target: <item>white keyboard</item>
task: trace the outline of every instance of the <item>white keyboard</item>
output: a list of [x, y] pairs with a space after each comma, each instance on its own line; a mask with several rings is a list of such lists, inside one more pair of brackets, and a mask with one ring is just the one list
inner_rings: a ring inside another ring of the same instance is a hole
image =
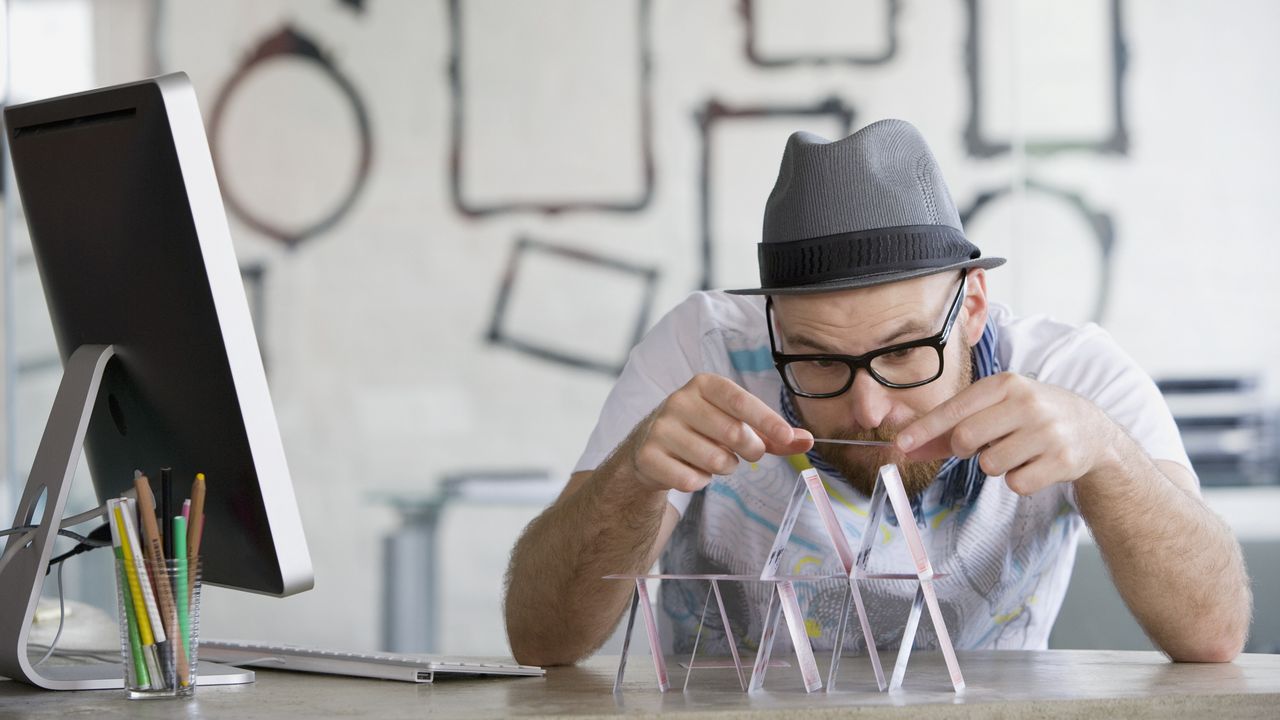
[[495, 661], [487, 659], [373, 652], [361, 653], [287, 645], [235, 641], [201, 640], [197, 651], [199, 659], [236, 666], [373, 678], [422, 683], [433, 682], [437, 674], [454, 675], [542, 676], [546, 673], [542, 668]]

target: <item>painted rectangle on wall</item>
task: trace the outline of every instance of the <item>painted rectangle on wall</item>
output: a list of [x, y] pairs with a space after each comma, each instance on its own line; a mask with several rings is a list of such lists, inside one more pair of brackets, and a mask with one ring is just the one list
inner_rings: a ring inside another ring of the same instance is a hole
[[658, 274], [657, 270], [596, 253], [530, 238], [517, 239], [500, 288], [489, 333], [489, 341], [544, 359], [573, 367], [613, 374], [620, 373], [630, 350], [646, 331]]
[[742, 0], [742, 10], [747, 26], [747, 53], [752, 62], [766, 67], [787, 65], [840, 63], [860, 65], [870, 65], [888, 62], [896, 52], [898, 0]]
[[652, 192], [653, 170], [649, 133], [649, 95], [648, 0], [529, 0], [515, 3], [501, 0], [451, 0], [450, 9], [452, 48], [453, 155], [451, 167], [455, 204], [461, 212], [473, 215], [515, 211], [638, 210], [646, 205]]
[[1028, 152], [1035, 154], [1066, 150], [1125, 153], [1128, 145], [1122, 98], [1127, 52], [1121, 26], [1122, 13], [1121, 0], [1092, 0], [1064, 3], [1047, 0], [968, 0], [970, 27], [967, 49], [970, 90], [972, 104], [967, 139], [971, 155], [988, 156], [1008, 151], [1015, 137], [1024, 137]]

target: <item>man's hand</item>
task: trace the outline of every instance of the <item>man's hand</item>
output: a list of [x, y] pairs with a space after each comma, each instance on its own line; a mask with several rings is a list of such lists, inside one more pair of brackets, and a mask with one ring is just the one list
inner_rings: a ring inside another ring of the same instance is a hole
[[712, 374], [699, 374], [670, 396], [636, 428], [629, 443], [630, 460], [638, 479], [656, 490], [674, 489], [692, 493], [706, 486], [713, 475], [728, 475], [736, 469], [740, 457], [754, 463], [766, 453], [786, 455], [804, 452], [812, 447], [812, 436], [807, 430], [793, 428], [764, 402], [727, 378]]
[[911, 460], [930, 460], [953, 456], [965, 458], [981, 453], [978, 466], [989, 476], [1004, 475], [1007, 486], [1018, 494], [1029, 495], [1055, 483], [1074, 481], [1104, 466], [1117, 462], [1113, 452], [1118, 427], [1097, 406], [1072, 392], [1019, 375], [1006, 372], [979, 380], [901, 430], [896, 439], [897, 447]]
[[[1120, 594], [1149, 637], [1175, 661], [1229, 662], [1241, 651], [1250, 624], [1251, 592], [1238, 543], [1225, 523], [1204, 505], [1191, 470], [1169, 460], [1154, 460], [1095, 404], [1066, 390], [1017, 375], [1006, 373], [981, 379], [901, 430], [895, 441], [910, 459], [935, 459], [951, 455], [968, 458], [980, 452], [980, 468], [989, 475], [1003, 475], [1010, 490], [1027, 496], [1055, 483], [1075, 481], [1077, 506], [1095, 539]], [[1140, 511], [1160, 507], [1158, 514]]]

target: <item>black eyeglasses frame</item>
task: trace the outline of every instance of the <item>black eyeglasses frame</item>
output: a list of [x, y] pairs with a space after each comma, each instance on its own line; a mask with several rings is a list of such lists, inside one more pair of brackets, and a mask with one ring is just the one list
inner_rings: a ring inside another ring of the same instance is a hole
[[[842, 395], [852, 387], [858, 369], [863, 368], [881, 385], [894, 389], [906, 389], [927, 385], [941, 377], [945, 369], [944, 350], [962, 306], [967, 286], [967, 270], [962, 270], [960, 286], [951, 304], [943, 327], [940, 332], [928, 337], [890, 345], [859, 356], [835, 354], [786, 354], [778, 351], [773, 328], [772, 315], [772, 296], [766, 298], [766, 320], [774, 365], [788, 390], [797, 396], [816, 399], [832, 398]], [[930, 378], [910, 383], [893, 383], [880, 376], [871, 366], [872, 361], [883, 355], [925, 346], [934, 348], [938, 355], [938, 372]], [[811, 393], [800, 390], [793, 386], [786, 373], [786, 365], [803, 361], [831, 361], [843, 363], [850, 368], [848, 381], [838, 391], [826, 393]]]

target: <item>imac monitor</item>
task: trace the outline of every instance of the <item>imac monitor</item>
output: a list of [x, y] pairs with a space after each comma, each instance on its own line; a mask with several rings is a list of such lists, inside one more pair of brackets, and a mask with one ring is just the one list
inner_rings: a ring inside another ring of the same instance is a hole
[[[174, 497], [186, 498], [197, 471], [207, 475], [205, 539], [201, 546], [206, 583], [279, 596], [305, 591], [314, 584], [311, 563], [195, 93], [185, 74], [179, 74], [10, 107], [4, 110], [5, 133], [64, 370], [64, 375], [13, 525], [41, 525], [31, 543], [9, 542], [0, 565], [0, 673], [47, 687], [68, 687], [52, 668], [33, 669], [24, 659], [26, 634], [82, 442], [98, 499], [106, 501], [132, 487], [135, 468], [154, 478], [161, 467], [172, 467]], [[35, 517], [39, 497], [46, 503], [41, 517]]]

